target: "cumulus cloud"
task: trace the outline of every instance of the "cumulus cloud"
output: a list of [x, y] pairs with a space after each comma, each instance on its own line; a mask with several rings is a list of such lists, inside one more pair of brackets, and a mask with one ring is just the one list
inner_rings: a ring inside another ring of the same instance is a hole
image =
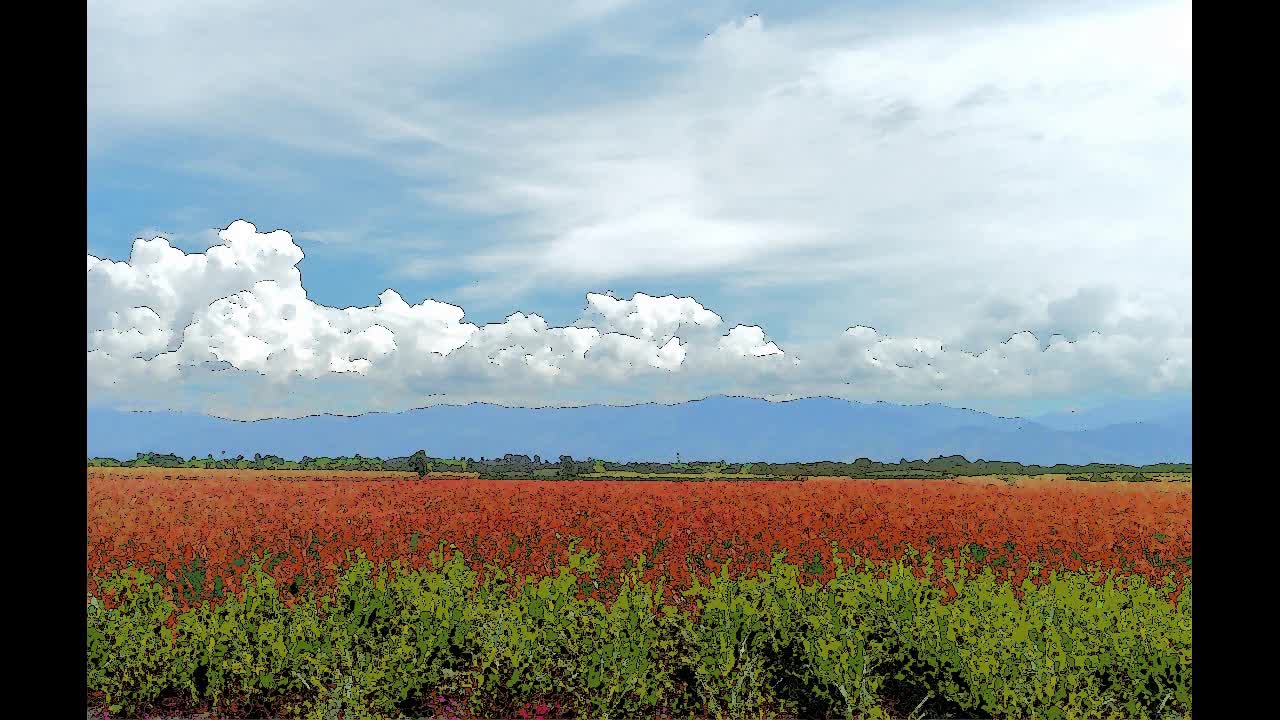
[[750, 326], [740, 325], [735, 327], [725, 336], [719, 339], [718, 347], [721, 351], [743, 357], [758, 357], [783, 354], [783, 352], [774, 342], [766, 340], [763, 329], [757, 326]]
[[[88, 352], [91, 395], [100, 402], [213, 411], [237, 417], [401, 409], [439, 402], [490, 402], [543, 405], [659, 400], [673, 402], [722, 392], [767, 397], [827, 395], [859, 399], [964, 401], [979, 398], [1079, 392], [1114, 382], [1155, 390], [1190, 384], [1190, 342], [1132, 333], [1152, 326], [1139, 324], [1116, 334], [1091, 333], [1073, 342], [1051, 335], [1046, 346], [1031, 332], [1018, 333], [979, 352], [950, 349], [939, 339], [890, 337], [866, 326], [853, 326], [833, 338], [798, 349], [779, 347], [760, 325], [733, 324], [691, 297], [587, 293], [580, 318], [570, 326], [552, 327], [540, 315], [515, 312], [500, 322], [477, 326], [466, 321], [463, 308], [429, 299], [411, 304], [390, 288], [378, 296], [378, 305], [334, 309], [309, 299], [297, 266], [304, 254], [286, 231], [263, 232], [239, 220], [219, 234], [220, 242], [202, 253], [183, 253], [161, 238], [138, 240], [126, 262], [88, 257]], [[1073, 295], [1052, 304], [1051, 319], [1098, 299]], [[1106, 307], [1124, 305], [1107, 295]]]
[[714, 330], [722, 324], [722, 318], [689, 297], [679, 298], [672, 296], [657, 298], [639, 292], [630, 300], [619, 299], [607, 294], [587, 293], [587, 309], [581, 322], [588, 323], [602, 330], [632, 335], [648, 339], [672, 337], [677, 331], [687, 328], [691, 332], [699, 334], [704, 330]]
[[[89, 257], [89, 364], [98, 391], [170, 405], [218, 401], [230, 413], [390, 409], [441, 400], [552, 403], [677, 399], [713, 392], [979, 403], [1058, 392], [1188, 386], [1191, 372], [1191, 4], [1186, 0], [1078, 3], [833, 5], [739, 19], [723, 8], [671, 3], [672, 22], [621, 3], [500, 4], [392, 2], [375, 15], [333, 6], [307, 7], [301, 24], [295, 2], [216, 9], [197, 3], [132, 7], [104, 1], [89, 4], [89, 140], [109, 160], [113, 140], [146, 137], [159, 165], [221, 175], [263, 191], [267, 205], [310, 202], [314, 220], [336, 226], [297, 235], [327, 251], [356, 247], [389, 259], [388, 276], [460, 276], [476, 283], [454, 293], [474, 312], [505, 311], [535, 291], [658, 286], [727, 299], [710, 309], [694, 298], [587, 294], [580, 318], [563, 329], [525, 312], [483, 327], [466, 321], [461, 307], [384, 292], [370, 308], [326, 308], [309, 301], [296, 272], [301, 250], [285, 238], [237, 240], [235, 226], [209, 252], [185, 254], [161, 240], [138, 241], [128, 263]], [[367, 211], [368, 197], [325, 194], [325, 188], [349, 187], [351, 172], [372, 172], [388, 226], [336, 227]], [[582, 72], [573, 90], [546, 82], [542, 53]], [[439, 228], [478, 223], [463, 242], [420, 236], [437, 219]], [[566, 31], [591, 28], [590, 50]], [[280, 159], [289, 175], [268, 171]]]
[[284, 230], [261, 234], [251, 223], [239, 220], [220, 233], [221, 242], [204, 253], [186, 254], [162, 238], [137, 241], [129, 261], [115, 262], [89, 257], [88, 349], [92, 358], [91, 382], [98, 386], [119, 385], [132, 379], [172, 380], [206, 369], [233, 369], [280, 381], [317, 378], [334, 373], [373, 374], [380, 383], [434, 376], [443, 382], [451, 374], [489, 374], [492, 379], [579, 380], [593, 375], [623, 380], [636, 373], [680, 370], [690, 349], [711, 355], [726, 347], [731, 355], [782, 353], [773, 343], [761, 344], [763, 336], [735, 328], [716, 345], [721, 318], [691, 298], [653, 297], [640, 293], [628, 300], [591, 292], [578, 325], [552, 328], [540, 315], [516, 312], [502, 322], [478, 326], [464, 321], [463, 308], [429, 299], [411, 306], [394, 290], [383, 291], [376, 306], [331, 308], [308, 299], [296, 266], [303, 253]]

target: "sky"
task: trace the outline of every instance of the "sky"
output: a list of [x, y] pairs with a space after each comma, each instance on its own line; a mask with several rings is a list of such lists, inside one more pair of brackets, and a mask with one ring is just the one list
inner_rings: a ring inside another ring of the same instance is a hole
[[682, 401], [714, 394], [948, 404], [1004, 414], [1030, 415], [1191, 390], [1191, 11], [1190, 2], [597, 2], [165, 3], [88, 3], [88, 382], [91, 404], [132, 409], [173, 409], [243, 418], [379, 411], [477, 401], [529, 406]]

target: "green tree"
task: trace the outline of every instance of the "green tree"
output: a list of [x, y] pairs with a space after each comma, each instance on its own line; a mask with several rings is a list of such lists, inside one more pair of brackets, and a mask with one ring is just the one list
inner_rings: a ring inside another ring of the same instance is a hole
[[412, 469], [418, 474], [419, 478], [424, 478], [428, 471], [428, 460], [427, 455], [424, 450], [419, 450], [410, 457]]
[[568, 455], [561, 455], [559, 462], [560, 466], [559, 470], [561, 478], [572, 478], [577, 476], [578, 472], [576, 463], [572, 457]]

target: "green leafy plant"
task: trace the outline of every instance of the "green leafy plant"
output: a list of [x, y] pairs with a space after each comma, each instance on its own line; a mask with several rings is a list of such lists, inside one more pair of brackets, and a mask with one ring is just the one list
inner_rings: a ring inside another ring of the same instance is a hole
[[[332, 591], [322, 595], [281, 593], [264, 569], [264, 557], [252, 557], [241, 568], [237, 593], [178, 612], [165, 586], [134, 567], [103, 582], [104, 597], [88, 597], [88, 684], [113, 714], [138, 715], [170, 696], [225, 716], [334, 718], [419, 716], [441, 697], [466, 701], [475, 715], [511, 717], [531, 703], [550, 700], [579, 717], [755, 717], [774, 714], [854, 718], [934, 716], [1164, 718], [1192, 713], [1191, 589], [1129, 576], [1063, 573], [1015, 588], [989, 569], [973, 575], [946, 558], [937, 574], [927, 554], [876, 567], [832, 553], [833, 575], [822, 583], [777, 555], [767, 571], [739, 578], [726, 566], [697, 580], [674, 606], [661, 584], [644, 580], [644, 556], [618, 577], [600, 577], [597, 558], [573, 547], [567, 565], [544, 577], [515, 578], [498, 567], [479, 574], [442, 545], [422, 568], [376, 566], [357, 551]], [[607, 598], [585, 592], [608, 585]]]

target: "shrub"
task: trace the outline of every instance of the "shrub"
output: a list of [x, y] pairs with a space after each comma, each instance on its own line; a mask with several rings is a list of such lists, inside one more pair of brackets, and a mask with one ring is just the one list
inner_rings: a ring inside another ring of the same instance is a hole
[[[1152, 718], [1191, 712], [1191, 590], [1138, 577], [1066, 572], [1015, 588], [987, 568], [975, 575], [947, 560], [939, 574], [903, 559], [881, 567], [835, 559], [832, 579], [801, 584], [801, 568], [776, 556], [768, 570], [737, 578], [725, 567], [694, 583], [681, 607], [662, 604], [662, 584], [642, 580], [643, 559], [618, 577], [601, 577], [593, 557], [574, 551], [566, 566], [545, 577], [517, 579], [498, 571], [481, 578], [456, 553], [447, 562], [439, 551], [423, 569], [375, 565], [357, 552], [332, 591], [285, 602], [257, 558], [245, 566], [237, 594], [179, 612], [160, 584], [135, 568], [103, 582], [108, 599], [89, 597], [89, 690], [103, 693], [110, 711], [135, 714], [172, 695], [231, 716], [388, 717], [417, 714], [439, 697], [466, 699], [480, 716], [508, 716], [536, 701], [555, 700], [582, 718], [657, 716], [743, 717], [769, 713], [868, 718], [927, 713], [963, 716]], [[606, 602], [582, 591], [611, 581], [616, 590]]]

